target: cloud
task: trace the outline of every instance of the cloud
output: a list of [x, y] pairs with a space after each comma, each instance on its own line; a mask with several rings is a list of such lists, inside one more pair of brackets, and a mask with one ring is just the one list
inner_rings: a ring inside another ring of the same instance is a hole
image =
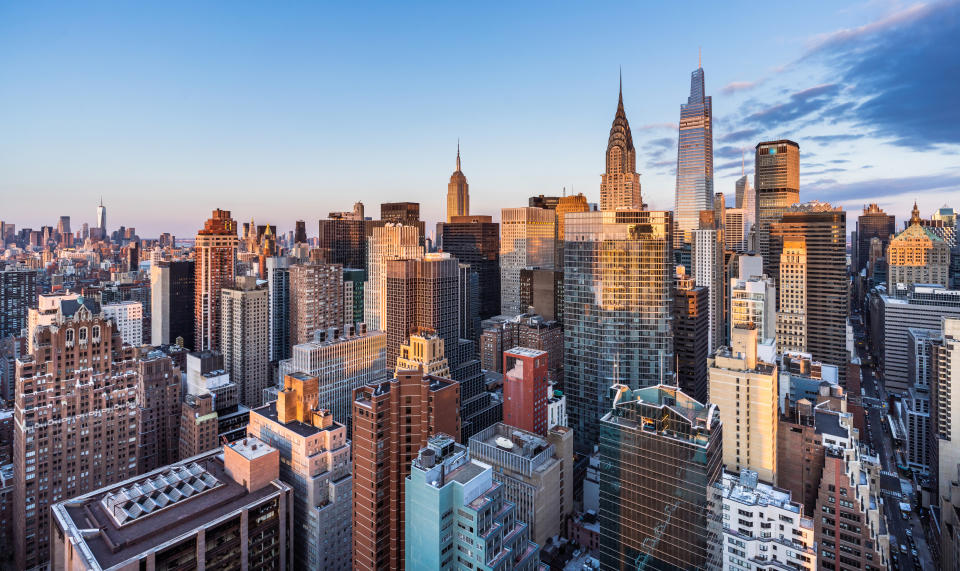
[[723, 135], [716, 140], [719, 142], [731, 142], [756, 139], [754, 138], [761, 133], [758, 129], [743, 129]]
[[666, 137], [664, 138], [658, 138], [647, 142], [646, 145], [649, 147], [655, 147], [664, 149], [668, 150], [672, 148], [675, 148], [677, 143], [675, 138]]
[[907, 177], [871, 179], [856, 182], [840, 183], [832, 179], [826, 179], [802, 186], [802, 192], [806, 196], [832, 202], [886, 196], [893, 197], [945, 190], [955, 190], [960, 184], [960, 174], [953, 174], [944, 173], [940, 174]]
[[849, 134], [817, 135], [804, 137], [804, 140], [820, 143], [847, 142], [863, 138], [866, 135], [860, 134], [854, 134]]
[[840, 91], [840, 85], [834, 84], [823, 84], [792, 93], [787, 101], [753, 113], [747, 116], [746, 120], [764, 129], [771, 129], [780, 128], [793, 121], [810, 115], [827, 107]]
[[729, 95], [741, 91], [751, 90], [761, 83], [761, 81], [733, 81], [726, 85], [720, 90], [722, 94]]
[[637, 130], [641, 131], [658, 130], [663, 129], [674, 130], [678, 130], [679, 127], [677, 123], [663, 122], [665, 123], [656, 123], [648, 124], [640, 126]]
[[715, 147], [714, 150], [714, 157], [724, 158], [728, 159], [733, 158], [739, 159], [743, 156], [742, 149], [734, 146], [726, 145], [727, 146]]

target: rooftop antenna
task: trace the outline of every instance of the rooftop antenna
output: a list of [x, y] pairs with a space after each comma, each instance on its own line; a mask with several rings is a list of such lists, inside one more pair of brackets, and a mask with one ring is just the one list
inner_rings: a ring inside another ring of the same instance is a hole
[[702, 46], [698, 46], [698, 69], [702, 69]]

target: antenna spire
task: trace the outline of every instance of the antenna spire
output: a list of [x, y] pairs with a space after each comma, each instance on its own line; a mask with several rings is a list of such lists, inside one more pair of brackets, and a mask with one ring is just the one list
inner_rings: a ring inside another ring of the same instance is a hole
[[461, 169], [460, 154], [460, 142], [458, 137], [457, 148], [456, 169], [459, 172]]
[[619, 100], [622, 105], [622, 64], [619, 69]]
[[698, 68], [702, 70], [702, 47], [698, 47]]

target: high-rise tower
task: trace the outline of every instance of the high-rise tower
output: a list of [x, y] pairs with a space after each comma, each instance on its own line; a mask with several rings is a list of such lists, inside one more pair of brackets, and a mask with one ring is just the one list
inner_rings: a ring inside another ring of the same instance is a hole
[[755, 189], [756, 205], [755, 230], [756, 234], [755, 249], [763, 258], [765, 273], [771, 277], [779, 274], [772, 270], [778, 260], [773, 259], [770, 254], [770, 225], [779, 221], [782, 214], [789, 206], [799, 202], [799, 145], [789, 139], [760, 143], [756, 146], [755, 163]]
[[221, 289], [233, 281], [235, 274], [235, 265], [238, 243], [236, 222], [231, 218], [230, 211], [216, 209], [196, 236], [195, 249], [195, 341], [198, 352], [220, 347], [219, 327], [221, 308]]
[[101, 232], [101, 238], [106, 238], [106, 209], [104, 205], [101, 197], [100, 203], [97, 209], [97, 227]]
[[453, 216], [465, 216], [469, 215], [469, 186], [466, 178], [461, 169], [459, 143], [458, 141], [456, 164], [456, 171], [451, 175], [447, 193], [447, 222], [450, 223]]
[[674, 216], [676, 225], [674, 239], [677, 243], [692, 242], [692, 231], [698, 228], [700, 211], [711, 209], [713, 204], [713, 156], [712, 133], [712, 97], [705, 96], [704, 73], [701, 66], [691, 74], [690, 94], [687, 103], [682, 104], [680, 117]]
[[622, 78], [621, 80], [618, 104], [614, 120], [610, 130], [606, 155], [606, 165], [601, 184], [601, 210], [615, 210], [619, 209], [638, 210], [642, 209], [641, 187], [636, 167], [636, 154], [628, 121], [625, 114], [622, 95]]

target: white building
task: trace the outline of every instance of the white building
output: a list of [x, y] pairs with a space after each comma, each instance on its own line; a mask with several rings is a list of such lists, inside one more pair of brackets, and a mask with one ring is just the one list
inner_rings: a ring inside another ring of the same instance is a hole
[[708, 350], [711, 354], [721, 346], [725, 337], [724, 322], [725, 293], [724, 244], [723, 229], [700, 228], [693, 231], [694, 240], [692, 252], [692, 263], [695, 285], [709, 288], [708, 301], [709, 333], [708, 338]]
[[792, 500], [791, 493], [759, 480], [755, 472], [743, 470], [739, 476], [725, 471], [722, 479], [724, 544], [723, 569], [731, 571], [817, 569], [817, 559], [814, 547], [814, 521], [803, 514], [803, 505]]
[[568, 426], [568, 420], [566, 408], [566, 396], [560, 391], [555, 389], [554, 385], [551, 384], [548, 391], [548, 423], [547, 428], [548, 430], [556, 426]]
[[123, 343], [128, 344], [134, 347], [140, 347], [143, 343], [143, 308], [141, 302], [129, 301], [125, 301], [119, 303], [103, 305], [102, 310], [104, 317], [111, 319], [115, 322], [118, 330], [120, 332]]
[[555, 268], [556, 236], [556, 216], [553, 210], [530, 207], [502, 208], [501, 219], [500, 266], [501, 276], [501, 313], [510, 317], [526, 312], [520, 301], [520, 270], [530, 267], [538, 267], [542, 269], [551, 269]]
[[746, 328], [751, 325], [758, 330], [758, 340], [774, 339], [776, 331], [776, 289], [772, 280], [762, 275], [749, 276], [745, 280], [742, 274], [740, 278], [731, 279], [731, 301], [730, 328]]

